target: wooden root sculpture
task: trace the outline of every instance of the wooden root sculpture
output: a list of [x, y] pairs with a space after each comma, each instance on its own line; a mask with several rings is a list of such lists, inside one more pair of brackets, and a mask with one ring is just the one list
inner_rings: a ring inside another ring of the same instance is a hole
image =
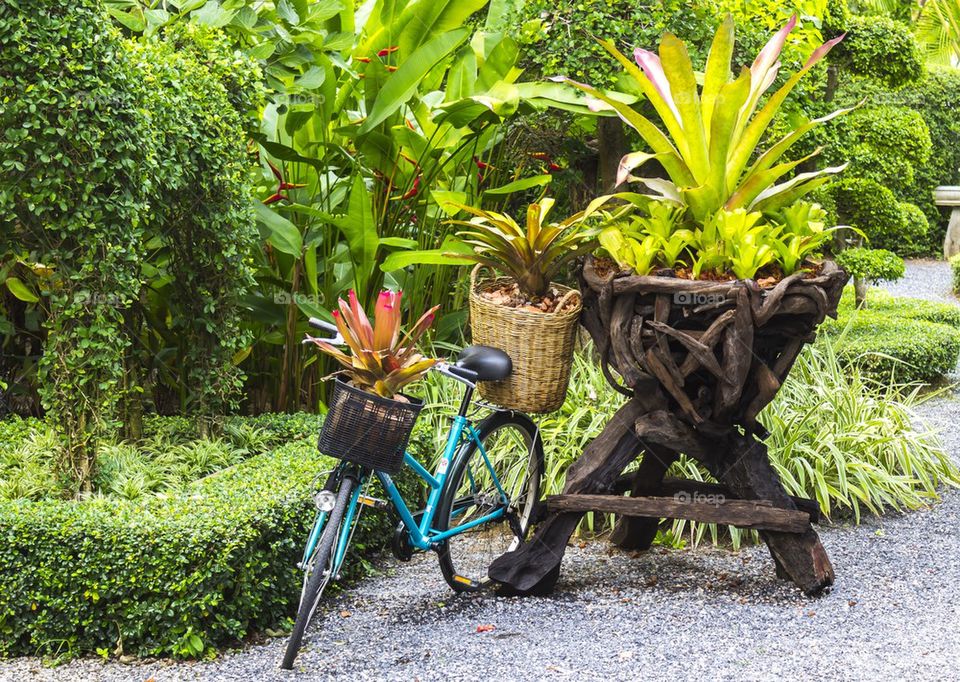
[[[543, 593], [553, 589], [566, 544], [586, 510], [611, 511], [620, 515], [612, 540], [625, 549], [646, 549], [653, 540], [661, 518], [690, 518], [758, 529], [776, 564], [778, 576], [792, 580], [809, 595], [833, 583], [833, 568], [810, 522], [819, 519], [815, 504], [787, 496], [768, 460], [764, 430], [757, 420], [758, 413], [773, 399], [805, 344], [814, 340], [816, 328], [828, 315], [833, 317], [848, 275], [829, 260], [816, 274], [796, 273], [763, 290], [755, 281], [692, 281], [671, 276], [637, 276], [620, 273], [600, 274], [595, 260], [588, 257], [581, 275], [584, 300], [581, 322], [593, 338], [604, 375], [612, 386], [629, 398], [568, 471], [563, 495], [548, 500], [550, 512], [529, 542], [493, 562], [488, 575], [513, 593]], [[699, 461], [721, 484], [710, 488], [727, 505], [690, 503], [705, 484], [691, 481], [664, 481], [666, 470], [682, 453]], [[621, 476], [623, 469], [642, 453], [639, 469], [628, 477]], [[632, 498], [621, 497], [628, 489]]]

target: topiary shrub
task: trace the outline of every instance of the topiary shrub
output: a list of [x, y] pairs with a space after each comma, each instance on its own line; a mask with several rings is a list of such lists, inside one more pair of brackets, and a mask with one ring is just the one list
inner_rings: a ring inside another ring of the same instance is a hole
[[[904, 319], [920, 320], [942, 324], [960, 329], [960, 307], [947, 303], [904, 297], [897, 297], [882, 289], [874, 288], [868, 292], [868, 306], [873, 313], [883, 314]], [[844, 292], [838, 307], [840, 322], [834, 322], [830, 324], [841, 324], [852, 315], [855, 309], [853, 288], [848, 287]]]
[[898, 201], [891, 191], [875, 181], [863, 178], [847, 178], [830, 185], [827, 191], [830, 200], [826, 203], [834, 212], [838, 224], [847, 225], [862, 232], [872, 247], [883, 248], [896, 241], [905, 227], [903, 216]]
[[928, 383], [955, 371], [960, 353], [960, 330], [946, 325], [920, 320], [899, 318], [888, 313], [868, 309], [857, 312], [837, 344], [837, 352], [844, 362], [857, 364], [863, 372], [881, 381], [912, 382]]
[[919, 206], [903, 200], [899, 205], [903, 223], [903, 242], [896, 250], [901, 256], [913, 256], [920, 255], [926, 252], [926, 241], [929, 230], [929, 222], [924, 212]]
[[952, 275], [952, 289], [954, 293], [960, 293], [960, 254], [957, 254], [949, 259]]
[[[960, 184], [960, 146], [950, 142], [960, 138], [960, 118], [955, 113], [960, 110], [960, 70], [940, 67], [929, 67], [923, 77], [912, 85], [892, 92], [877, 82], [862, 78], [844, 81], [837, 92], [835, 105], [853, 106], [866, 98], [868, 106], [881, 105], [909, 108], [921, 114], [928, 129], [933, 146], [927, 162], [914, 166], [914, 178], [912, 184], [900, 186], [901, 194], [897, 197], [919, 206], [926, 216], [931, 229], [918, 247], [923, 254], [940, 255], [950, 213], [937, 208], [933, 199], [933, 189], [939, 185]], [[816, 142], [826, 145], [826, 153], [830, 162], [843, 159], [832, 153], [833, 148], [843, 144], [843, 140], [837, 135], [828, 138], [820, 138]], [[845, 121], [841, 120], [834, 128], [835, 133]]]
[[960, 353], [960, 307], [949, 304], [910, 298], [895, 297], [884, 291], [875, 288], [868, 292], [866, 309], [856, 309], [853, 287], [848, 287], [840, 301], [837, 320], [828, 320], [820, 327], [823, 333], [833, 338], [837, 354], [846, 363], [857, 363], [869, 377], [888, 384], [893, 376], [895, 382], [930, 382], [955, 371]]
[[905, 270], [903, 259], [892, 252], [886, 250], [857, 247], [843, 250], [835, 256], [837, 263], [847, 271], [854, 279], [857, 307], [863, 307], [866, 301], [867, 289], [867, 283], [875, 283], [881, 281], [892, 281], [903, 278]]
[[897, 88], [920, 78], [923, 73], [923, 61], [921, 53], [908, 25], [883, 16], [849, 16], [845, 27], [846, 37], [832, 53], [831, 62], [840, 66], [852, 74], [874, 78], [882, 82], [888, 87]]
[[921, 114], [907, 107], [885, 105], [859, 109], [842, 118], [835, 127], [834, 136], [827, 149], [827, 155], [831, 162], [842, 163], [847, 160], [850, 164], [844, 175], [874, 180], [892, 191], [899, 199], [903, 199], [915, 182], [916, 170], [928, 161], [932, 147], [929, 131]]

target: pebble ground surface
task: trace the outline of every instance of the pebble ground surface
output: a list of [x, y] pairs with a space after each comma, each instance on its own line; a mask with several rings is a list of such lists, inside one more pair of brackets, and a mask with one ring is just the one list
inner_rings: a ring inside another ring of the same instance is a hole
[[[492, 594], [454, 596], [444, 583], [432, 556], [419, 556], [406, 565], [385, 557], [378, 573], [330, 598], [317, 616], [293, 672], [278, 669], [285, 642], [280, 638], [227, 653], [213, 661], [197, 663], [150, 662], [127, 665], [84, 658], [50, 669], [33, 657], [0, 661], [0, 680], [194, 681], [303, 680], [539, 680], [543, 679], [752, 680], [799, 679], [852, 680], [957, 680], [960, 673], [960, 491], [945, 491], [942, 502], [922, 511], [865, 520], [861, 525], [822, 525], [821, 536], [837, 573], [837, 584], [824, 596], [809, 599], [775, 576], [772, 562], [762, 545], [735, 552], [708, 547], [625, 554], [600, 541], [569, 546], [557, 591], [547, 598], [500, 598]], [[922, 261], [908, 264], [907, 277], [891, 289], [896, 294], [951, 301], [947, 264]], [[947, 450], [960, 464], [960, 401], [951, 394], [924, 403], [918, 416], [939, 432]]]

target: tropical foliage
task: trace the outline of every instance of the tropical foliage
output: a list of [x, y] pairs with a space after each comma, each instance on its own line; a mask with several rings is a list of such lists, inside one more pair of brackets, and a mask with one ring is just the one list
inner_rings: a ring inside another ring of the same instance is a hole
[[[474, 216], [470, 221], [452, 220], [448, 222], [467, 228], [456, 235], [465, 245], [474, 249], [451, 257], [451, 262], [464, 262], [485, 265], [505, 274], [516, 282], [521, 293], [533, 300], [538, 300], [547, 294], [551, 283], [560, 273], [563, 267], [594, 248], [598, 228], [587, 228], [587, 222], [613, 197], [605, 196], [593, 200], [587, 208], [559, 222], [548, 222], [547, 217], [556, 202], [553, 198], [544, 197], [527, 207], [525, 226], [521, 227], [511, 216], [464, 205], [455, 205], [461, 210]], [[615, 219], [605, 215], [606, 222]]]
[[[760, 105], [763, 96], [774, 84], [780, 68], [779, 55], [797, 19], [793, 18], [771, 38], [750, 67], [731, 80], [730, 65], [734, 42], [734, 21], [728, 16], [719, 28], [709, 53], [702, 90], [699, 85], [685, 44], [667, 33], [661, 41], [659, 55], [641, 48], [634, 50], [635, 65], [610, 42], [600, 42], [625, 68], [632, 84], [649, 99], [662, 123], [662, 130], [625, 104], [591, 86], [563, 78], [596, 100], [596, 108], [608, 108], [636, 130], [652, 151], [638, 151], [623, 157], [619, 181], [639, 182], [660, 199], [676, 203], [686, 208], [690, 222], [702, 224], [722, 210], [773, 211], [788, 205], [828, 180], [828, 176], [842, 170], [842, 166], [803, 173], [776, 184], [811, 156], [781, 163], [781, 158], [807, 131], [847, 111], [840, 110], [795, 128], [761, 154], [755, 152], [783, 101], [801, 78], [841, 40], [836, 38], [817, 48], [801, 69]], [[656, 160], [670, 179], [632, 176], [635, 169]]]
[[336, 373], [346, 375], [354, 386], [390, 399], [399, 394], [404, 386], [419, 379], [436, 364], [436, 359], [426, 358], [417, 351], [417, 343], [433, 322], [438, 305], [424, 313], [406, 334], [401, 337], [401, 306], [402, 292], [382, 291], [377, 300], [373, 325], [371, 323], [353, 290], [349, 291], [349, 303], [340, 298], [338, 310], [332, 311], [341, 341], [351, 350], [351, 355], [347, 355], [331, 342], [313, 337], [306, 337], [321, 350], [335, 359], [344, 369]]

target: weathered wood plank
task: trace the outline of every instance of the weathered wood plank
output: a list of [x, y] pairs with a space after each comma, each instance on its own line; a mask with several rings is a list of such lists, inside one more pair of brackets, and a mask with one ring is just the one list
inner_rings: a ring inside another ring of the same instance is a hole
[[638, 517], [684, 519], [709, 523], [726, 524], [744, 528], [792, 533], [803, 533], [810, 528], [810, 516], [805, 512], [774, 507], [771, 502], [762, 500], [718, 499], [710, 502], [679, 499], [675, 497], [660, 497], [604, 495], [587, 494], [583, 495], [555, 495], [547, 498], [548, 510], [559, 512], [585, 512], [592, 511]]
[[[652, 496], [658, 496], [671, 497], [683, 492], [692, 495], [720, 495], [730, 499], [739, 499], [724, 485], [691, 479], [669, 477], [663, 479], [655, 485], [645, 488], [645, 494]], [[822, 520], [822, 516], [819, 505], [815, 500], [791, 495], [790, 499], [797, 508], [810, 516], [811, 523], [817, 524]], [[611, 487], [611, 494], [622, 494], [632, 489], [637, 485], [636, 478], [637, 471], [620, 476]]]

